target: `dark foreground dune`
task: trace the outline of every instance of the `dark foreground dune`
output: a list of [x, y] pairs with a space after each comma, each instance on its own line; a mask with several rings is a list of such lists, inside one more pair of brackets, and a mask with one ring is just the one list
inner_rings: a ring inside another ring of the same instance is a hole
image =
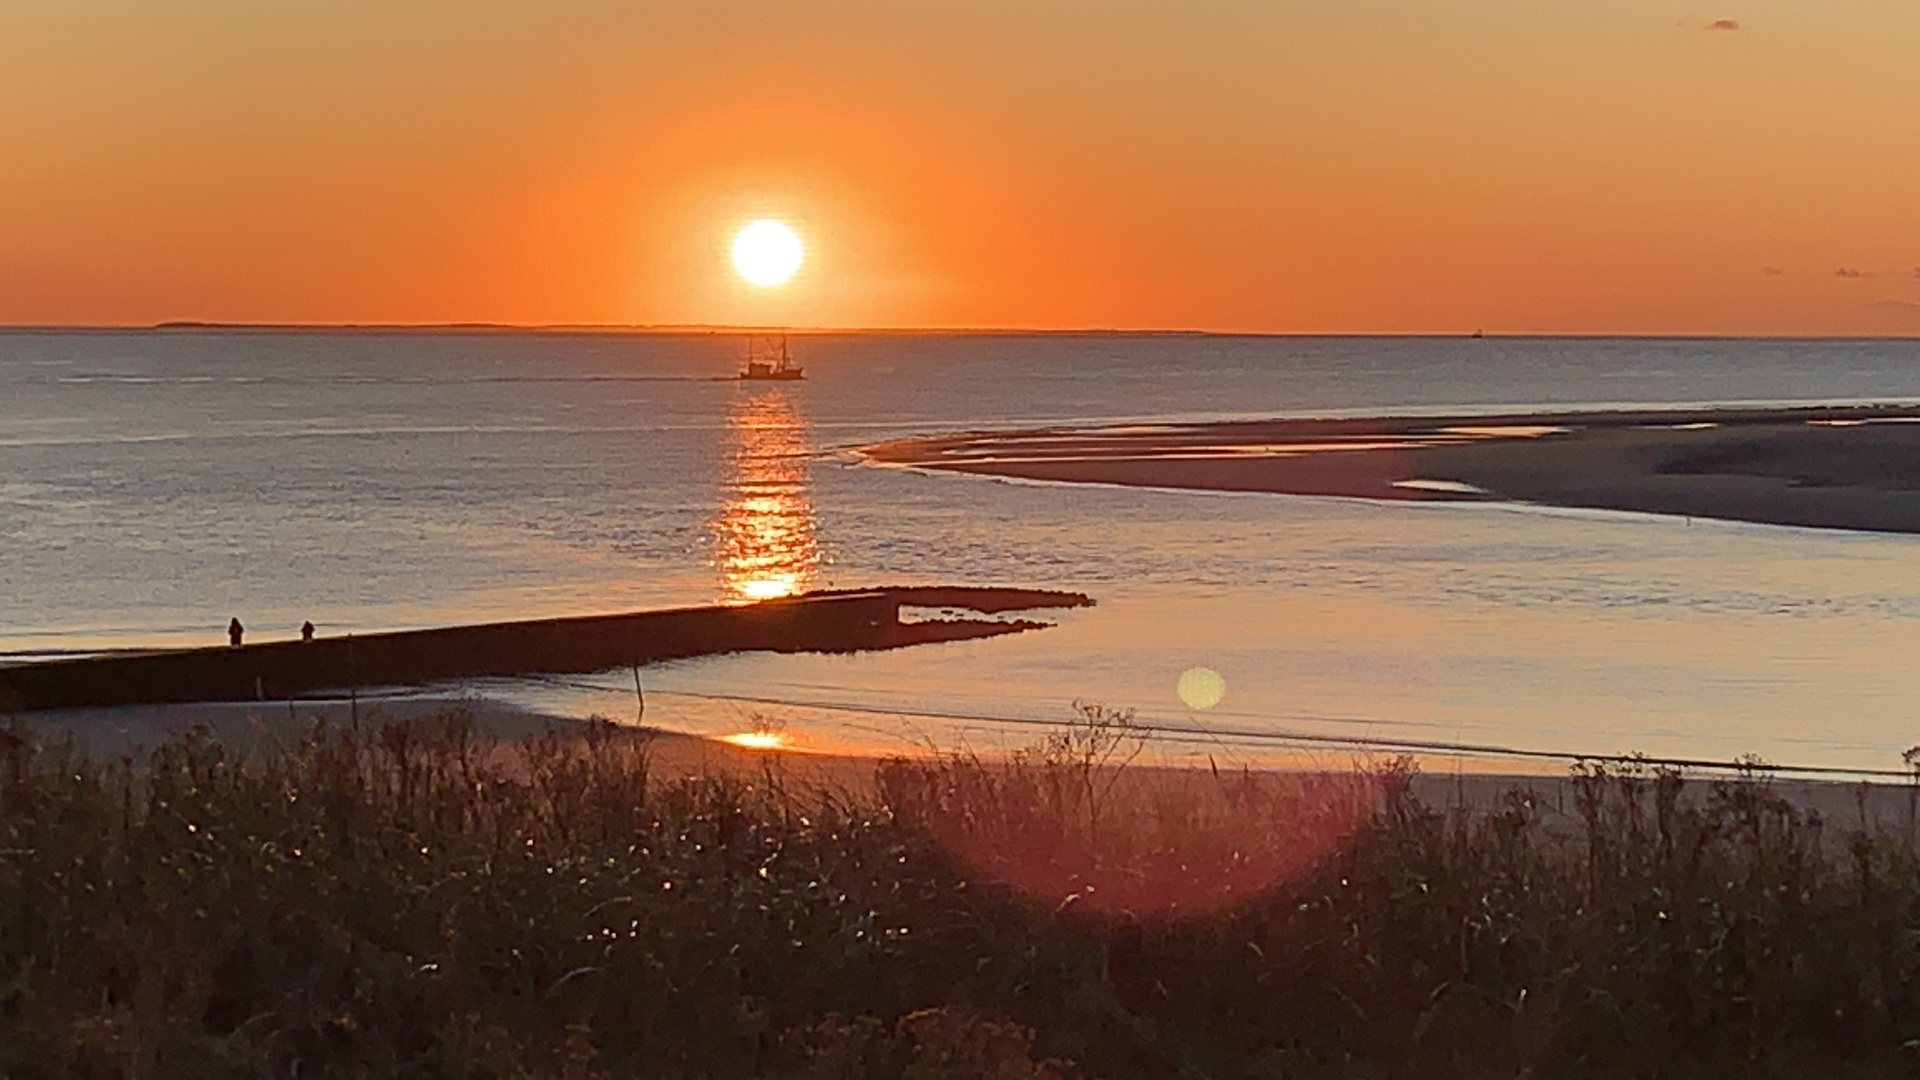
[[1912, 802], [1877, 824], [1860, 789], [1858, 813], [1803, 810], [1762, 769], [1704, 782], [1663, 770], [1586, 768], [1550, 789], [1426, 779], [1400, 761], [1346, 774], [1137, 769], [1127, 717], [1086, 709], [1070, 733], [1005, 762], [951, 754], [871, 763], [864, 787], [793, 782], [792, 764], [736, 757], [677, 766], [663, 759], [668, 738], [594, 723], [503, 745], [488, 736], [513, 718], [461, 710], [223, 745], [191, 730], [139, 758], [89, 756], [8, 726], [0, 736], [0, 1077], [510, 1076], [525, 1077], [1069, 1078], [1908, 1077], [1920, 1031], [1920, 852]]
[[1872, 406], [1269, 421], [974, 433], [886, 442], [862, 450], [873, 462], [1039, 480], [1404, 500], [1515, 501], [1567, 507], [1648, 512], [1784, 525], [1920, 533], [1920, 408]]

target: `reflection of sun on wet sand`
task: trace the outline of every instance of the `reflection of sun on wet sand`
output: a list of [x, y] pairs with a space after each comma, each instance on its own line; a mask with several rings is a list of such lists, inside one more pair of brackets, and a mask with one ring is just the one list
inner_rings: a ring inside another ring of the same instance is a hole
[[1920, 533], [1920, 407], [1821, 408], [1562, 413], [1499, 416], [1294, 420], [960, 434], [893, 441], [863, 449], [872, 462], [1036, 480], [1425, 501], [1519, 501], [1566, 507], [1634, 511], [1789, 525]]

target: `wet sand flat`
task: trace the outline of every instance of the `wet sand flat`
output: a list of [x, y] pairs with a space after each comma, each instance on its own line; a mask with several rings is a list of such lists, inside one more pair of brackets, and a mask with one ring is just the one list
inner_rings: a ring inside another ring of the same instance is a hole
[[1511, 501], [1566, 507], [1658, 513], [1784, 525], [1909, 533], [1920, 532], [1920, 406], [1823, 407], [1819, 408], [1560, 413], [1265, 421], [975, 433], [897, 440], [862, 448], [873, 463], [1037, 480], [1420, 501]]

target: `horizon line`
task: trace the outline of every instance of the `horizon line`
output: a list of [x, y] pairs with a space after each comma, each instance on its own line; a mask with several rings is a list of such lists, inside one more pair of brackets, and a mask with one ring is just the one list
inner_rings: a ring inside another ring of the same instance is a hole
[[1154, 336], [1324, 338], [1416, 338], [1565, 339], [1596, 338], [1702, 340], [1917, 340], [1920, 332], [1811, 332], [1524, 330], [1248, 330], [1199, 328], [1037, 327], [1000, 327], [780, 326], [717, 324], [529, 323], [473, 321], [421, 322], [260, 322], [201, 320], [165, 320], [151, 323], [0, 324], [0, 333], [43, 332], [107, 333], [140, 331], [306, 333], [430, 333], [729, 334], [1029, 336]]

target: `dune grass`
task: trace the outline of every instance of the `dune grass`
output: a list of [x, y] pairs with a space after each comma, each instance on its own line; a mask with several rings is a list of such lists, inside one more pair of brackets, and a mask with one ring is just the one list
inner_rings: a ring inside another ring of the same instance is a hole
[[1435, 808], [1420, 800], [1409, 764], [1337, 776], [1141, 769], [1129, 715], [1086, 706], [1056, 739], [1003, 763], [961, 755], [883, 762], [859, 793], [800, 786], [776, 770], [675, 779], [651, 774], [645, 737], [608, 725], [502, 746], [477, 739], [464, 713], [352, 731], [318, 727], [293, 744], [239, 753], [189, 732], [142, 760], [102, 762], [0, 733], [0, 1076], [234, 1075], [973, 1077], [1162, 1076], [1875, 1076], [1920, 1074], [1920, 884], [1911, 832], [1819, 822], [1781, 798], [1763, 769], [1703, 785], [1654, 769], [1580, 768], [1565, 820], [1516, 791], [1490, 809]]

